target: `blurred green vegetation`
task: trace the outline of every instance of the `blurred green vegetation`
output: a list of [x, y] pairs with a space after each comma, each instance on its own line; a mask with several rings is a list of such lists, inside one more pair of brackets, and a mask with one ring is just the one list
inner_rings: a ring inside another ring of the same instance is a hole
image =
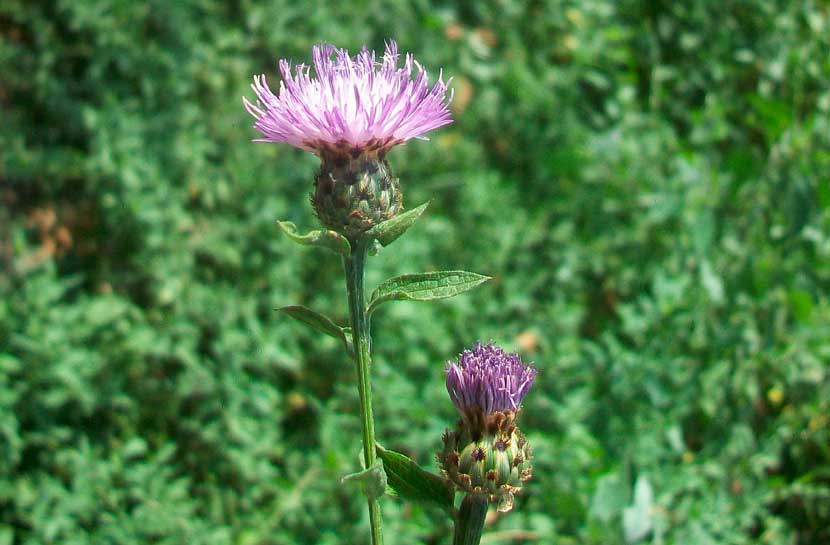
[[[308, 63], [311, 46], [322, 39], [352, 49], [394, 38], [426, 66], [454, 77], [456, 124], [390, 153], [410, 206], [434, 199], [427, 216], [404, 237], [370, 262], [369, 287], [394, 274], [458, 267], [495, 276], [488, 286], [441, 304], [395, 303], [375, 315], [376, 418], [380, 440], [432, 469], [442, 430], [456, 419], [443, 387], [443, 363], [476, 340], [496, 341], [536, 362], [541, 374], [521, 417], [536, 454], [534, 477], [511, 514], [491, 520], [484, 543], [822, 544], [830, 542], [830, 61], [830, 4], [826, 1], [505, 0], [484, 2], [264, 1], [3, 0], [0, 17], [0, 545], [365, 543], [368, 525], [363, 501], [338, 478], [355, 469], [360, 445], [352, 367], [334, 340], [315, 333], [272, 310], [296, 302], [346, 318], [340, 263], [332, 254], [297, 247], [279, 235], [274, 220], [287, 219], [306, 229], [316, 225], [307, 199], [316, 159], [286, 146], [249, 143], [255, 135], [241, 101], [253, 74], [265, 72], [275, 84], [278, 57]], [[447, 544], [450, 526], [440, 513], [387, 498], [383, 502], [389, 544]]]

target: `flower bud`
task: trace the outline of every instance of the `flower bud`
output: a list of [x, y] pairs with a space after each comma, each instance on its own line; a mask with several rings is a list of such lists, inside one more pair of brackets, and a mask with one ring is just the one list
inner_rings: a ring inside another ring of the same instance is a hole
[[323, 153], [321, 167], [315, 178], [315, 192], [311, 198], [316, 213], [323, 225], [349, 238], [354, 238], [379, 223], [390, 219], [403, 210], [402, 197], [398, 181], [391, 173], [388, 164], [379, 154], [369, 152], [353, 154], [345, 153]]
[[500, 511], [510, 511], [514, 496], [531, 476], [531, 447], [515, 423], [522, 402], [535, 378], [536, 370], [522, 362], [517, 354], [506, 354], [499, 346], [478, 344], [472, 351], [464, 351], [456, 362], [451, 362], [447, 368], [447, 390], [462, 416], [455, 430], [447, 430], [443, 436], [444, 448], [437, 454], [443, 473], [465, 493], [486, 495], [490, 502], [498, 503]]

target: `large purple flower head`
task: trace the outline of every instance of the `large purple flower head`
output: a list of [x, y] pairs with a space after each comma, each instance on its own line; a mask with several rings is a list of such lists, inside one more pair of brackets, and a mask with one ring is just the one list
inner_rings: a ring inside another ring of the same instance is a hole
[[479, 342], [472, 350], [465, 350], [455, 362], [449, 362], [446, 371], [446, 387], [453, 402], [462, 414], [479, 408], [486, 415], [502, 412], [514, 412], [518, 411], [536, 376], [536, 369], [522, 362], [518, 354], [509, 354], [499, 347], [493, 344], [484, 345]]
[[271, 91], [263, 75], [255, 76], [252, 87], [257, 96], [256, 105], [243, 98], [246, 109], [256, 120], [253, 127], [263, 135], [255, 141], [282, 142], [313, 152], [321, 158], [320, 170], [315, 177], [315, 190], [311, 198], [317, 216], [326, 227], [354, 240], [377, 224], [391, 219], [403, 210], [403, 197], [400, 185], [385, 159], [386, 152], [394, 146], [415, 138], [422, 138], [429, 131], [452, 122], [449, 106], [448, 87], [439, 72], [438, 81], [430, 88], [426, 71], [409, 53], [400, 67], [396, 42], [389, 41], [381, 62], [376, 62], [375, 53], [365, 48], [353, 57], [345, 50], [324, 43], [313, 47], [313, 77], [311, 67], [300, 64], [293, 71], [289, 61], [282, 59], [279, 64], [282, 75], [278, 95]]
[[352, 58], [347, 50], [321, 43], [313, 48], [314, 77], [310, 67], [300, 63], [292, 73], [291, 64], [284, 59], [279, 62], [282, 79], [278, 95], [271, 91], [263, 75], [255, 76], [252, 87], [258, 98], [256, 105], [243, 98], [246, 109], [256, 119], [254, 127], [264, 136], [256, 141], [283, 142], [321, 155], [350, 153], [355, 156], [365, 152], [384, 153], [394, 146], [413, 138], [421, 138], [429, 131], [452, 122], [447, 94], [448, 87], [439, 72], [438, 82], [430, 89], [426, 70], [407, 53], [400, 68], [396, 42], [389, 41], [381, 62], [376, 62], [375, 53], [365, 48]]

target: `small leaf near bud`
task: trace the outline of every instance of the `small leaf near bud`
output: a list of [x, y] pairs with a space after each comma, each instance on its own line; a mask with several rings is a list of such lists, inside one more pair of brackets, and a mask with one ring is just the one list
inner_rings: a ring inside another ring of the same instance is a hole
[[378, 224], [367, 231], [367, 235], [371, 236], [384, 246], [387, 246], [407, 231], [419, 218], [430, 204], [429, 201], [414, 209], [401, 213], [384, 222]]
[[322, 247], [345, 256], [349, 256], [351, 251], [350, 245], [347, 239], [343, 236], [332, 230], [315, 230], [303, 235], [299, 234], [294, 223], [285, 221], [278, 221], [277, 225], [291, 240], [299, 244]]
[[445, 479], [423, 469], [412, 460], [403, 454], [388, 450], [377, 444], [376, 451], [379, 457], [383, 462], [391, 491], [403, 499], [418, 502], [430, 502], [435, 503], [447, 510], [452, 510], [454, 501], [454, 490], [451, 484]]

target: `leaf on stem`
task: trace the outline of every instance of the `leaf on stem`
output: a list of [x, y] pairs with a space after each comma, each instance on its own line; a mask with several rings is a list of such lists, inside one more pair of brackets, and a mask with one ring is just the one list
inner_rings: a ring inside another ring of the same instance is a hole
[[326, 316], [313, 310], [301, 305], [292, 305], [279, 308], [277, 310], [285, 313], [293, 318], [310, 326], [314, 329], [338, 339], [342, 340], [349, 352], [352, 352], [352, 340], [351, 329], [339, 326]]
[[340, 479], [342, 483], [353, 482], [359, 483], [368, 497], [372, 499], [376, 499], [382, 496], [386, 491], [388, 482], [386, 473], [384, 470], [384, 466], [380, 460], [375, 460], [372, 466], [359, 472], [346, 475]]
[[439, 476], [423, 469], [405, 455], [394, 451], [388, 450], [377, 444], [376, 449], [377, 454], [384, 466], [388, 485], [392, 492], [403, 499], [416, 502], [432, 502], [449, 511], [453, 508], [455, 491], [451, 483]]
[[382, 246], [387, 246], [399, 237], [411, 227], [423, 213], [430, 203], [429, 201], [413, 209], [399, 214], [388, 220], [378, 224], [373, 227], [366, 232], [367, 235], [377, 240]]
[[345, 256], [349, 256], [351, 250], [349, 242], [346, 238], [334, 231], [330, 230], [314, 230], [304, 235], [299, 234], [294, 223], [285, 221], [278, 221], [277, 225], [291, 240], [299, 244], [322, 247]]
[[448, 298], [472, 289], [489, 280], [490, 277], [466, 271], [439, 271], [434, 272], [404, 275], [389, 279], [380, 284], [371, 295], [367, 313], [371, 314], [378, 306], [387, 301], [394, 300], [403, 300], [426, 301]]

